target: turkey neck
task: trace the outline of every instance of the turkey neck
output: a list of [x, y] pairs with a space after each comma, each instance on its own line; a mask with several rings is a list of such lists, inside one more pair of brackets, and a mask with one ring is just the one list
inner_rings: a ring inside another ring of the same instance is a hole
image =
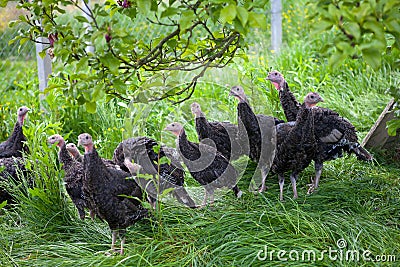
[[[193, 153], [195, 150], [192, 145], [190, 141], [187, 138], [186, 132], [183, 128], [180, 134], [179, 134], [177, 146], [179, 151], [186, 157], [183, 158], [190, 158], [185, 155], [191, 156], [195, 155]], [[196, 152], [198, 152], [197, 150]]]
[[23, 116], [18, 116], [17, 122], [19, 123], [22, 128], [23, 123], [24, 125], [25, 116], [27, 115], [21, 115]]
[[58, 157], [60, 162], [63, 163], [64, 169], [71, 165], [73, 163], [73, 159], [66, 148], [66, 145], [64, 141], [61, 145], [60, 143]]
[[15, 141], [20, 142], [18, 141], [23, 141], [25, 140], [25, 136], [23, 134], [22, 126], [18, 120], [15, 124], [13, 131], [10, 137], [8, 138], [9, 142], [13, 142]]
[[199, 111], [195, 113], [195, 118], [197, 119], [201, 118], [205, 118], [205, 116], [203, 112], [201, 111]]
[[295, 121], [296, 119], [297, 114], [301, 106], [293, 94], [290, 90], [288, 85], [286, 81], [285, 81], [283, 86], [281, 90], [279, 90], [279, 96], [282, 107], [284, 111], [285, 116], [288, 122], [291, 121]]
[[108, 180], [108, 175], [104, 175], [107, 171], [107, 169], [95, 148], [94, 148], [90, 151], [85, 152], [84, 157], [84, 166], [85, 172], [85, 176], [89, 184], [90, 183], [97, 183], [97, 185], [99, 185], [98, 183], [102, 183], [105, 181], [103, 180]]
[[[252, 133], [256, 131], [260, 131], [258, 123], [257, 118], [252, 109], [247, 101], [240, 101], [237, 107], [238, 114], [238, 118], [243, 124], [246, 129], [247, 133], [248, 134]], [[239, 122], [239, 126], [240, 128], [240, 124]]]

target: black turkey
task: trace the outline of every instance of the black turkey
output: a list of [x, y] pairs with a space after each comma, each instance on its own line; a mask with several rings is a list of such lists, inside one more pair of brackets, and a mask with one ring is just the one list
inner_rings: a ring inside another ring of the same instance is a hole
[[205, 196], [202, 205], [204, 207], [207, 203], [208, 196], [210, 196], [210, 204], [213, 204], [214, 200], [214, 190], [217, 188], [227, 187], [232, 189], [237, 198], [240, 198], [242, 194], [236, 183], [238, 174], [234, 167], [229, 162], [225, 157], [214, 148], [202, 143], [199, 144], [191, 142], [188, 140], [183, 126], [179, 123], [174, 122], [166, 126], [165, 130], [173, 133], [177, 138], [177, 148], [185, 165], [187, 166], [193, 178], [205, 188]]
[[[319, 102], [323, 101], [321, 97], [316, 93], [309, 93], [306, 97], [298, 113], [294, 126], [287, 124], [277, 125], [278, 141], [277, 152], [271, 169], [273, 173], [277, 173], [278, 175], [280, 190], [280, 200], [283, 201], [284, 172], [291, 171], [290, 179], [293, 187], [294, 198], [298, 198], [296, 183], [299, 173], [305, 169], [311, 162], [317, 151], [317, 145], [314, 130], [314, 120], [313, 107]], [[279, 136], [285, 125], [287, 126], [286, 130], [288, 130], [283, 137]]]
[[74, 143], [68, 143], [66, 146], [67, 151], [68, 151], [73, 158], [77, 161], [81, 163], [83, 163], [83, 156], [80, 152], [77, 147]]
[[25, 165], [24, 159], [21, 157], [12, 157], [8, 158], [4, 158], [0, 159], [0, 204], [5, 201], [11, 204], [14, 200], [10, 193], [9, 186], [10, 179], [12, 179], [16, 182], [21, 182], [20, 179], [21, 175], [26, 177], [27, 171]]
[[29, 152], [28, 147], [24, 143], [26, 140], [22, 127], [27, 114], [31, 110], [23, 105], [22, 107], [18, 108], [17, 115], [17, 121], [15, 124], [14, 129], [12, 133], [8, 139], [0, 144], [0, 158], [17, 157], [21, 157], [23, 152]]
[[[372, 160], [372, 155], [367, 151], [358, 143], [358, 139], [355, 127], [346, 119], [342, 117], [336, 112], [326, 108], [316, 107], [314, 111], [314, 118], [315, 132], [318, 144], [318, 150], [314, 157], [315, 167], [315, 176], [310, 187], [309, 194], [318, 188], [319, 182], [323, 167], [323, 162], [336, 159], [343, 156], [343, 151], [349, 154], [354, 153], [359, 160], [369, 161]], [[271, 81], [275, 87], [279, 90], [280, 101], [288, 121], [292, 121], [295, 117], [299, 109], [300, 105], [290, 90], [282, 74], [277, 71], [273, 71], [268, 74], [267, 80]]]
[[236, 97], [239, 101], [237, 108], [240, 145], [242, 147], [242, 151], [253, 161], [257, 163], [261, 171], [261, 185], [258, 192], [262, 192], [266, 189], [265, 184], [266, 178], [273, 161], [276, 147], [276, 132], [275, 125], [279, 124], [283, 122], [273, 117], [254, 113], [250, 105], [242, 87], [240, 86], [233, 86], [230, 91], [230, 95]]
[[67, 150], [65, 141], [61, 135], [56, 134], [48, 137], [48, 143], [54, 145], [54, 144], [59, 148], [58, 157], [59, 160], [65, 173], [64, 180], [65, 187], [68, 194], [78, 211], [80, 219], [84, 220], [85, 216], [85, 208], [89, 209], [91, 218], [94, 219], [94, 208], [90, 206], [90, 203], [86, 197], [83, 191], [84, 172], [82, 163], [79, 162], [74, 159]]
[[83, 164], [84, 168], [85, 178], [83, 183], [84, 191], [87, 196], [95, 208], [96, 215], [107, 222], [112, 232], [112, 242], [111, 249], [115, 251], [115, 243], [118, 235], [122, 236], [120, 254], [123, 254], [123, 246], [125, 242], [125, 234], [126, 228], [134, 224], [138, 221], [148, 216], [148, 210], [143, 208], [141, 204], [143, 193], [139, 185], [132, 179], [130, 174], [119, 169], [106, 166], [98, 154], [93, 144], [92, 138], [89, 134], [85, 133], [78, 136], [78, 145], [82, 145], [85, 149], [84, 160]]
[[[156, 141], [147, 137], [137, 137], [135, 138], [130, 138], [123, 141], [118, 145], [114, 152], [113, 160], [123, 168], [126, 166], [132, 174], [134, 167], [132, 164], [132, 160], [140, 166], [139, 174], [140, 173], [153, 175], [152, 184], [144, 183], [144, 181], [138, 183], [142, 186], [148, 187], [146, 191], [152, 198], [157, 199], [157, 196], [169, 188], [173, 188], [172, 194], [180, 203], [193, 208], [197, 206], [184, 187], [184, 173], [183, 168], [180, 162], [179, 155], [176, 150], [165, 146], [160, 147]], [[171, 163], [160, 163], [164, 157], [168, 158]]]
[[241, 151], [238, 140], [238, 126], [227, 122], [209, 122], [202, 111], [200, 106], [197, 102], [191, 103], [191, 110], [195, 117], [195, 125], [198, 136], [199, 141], [202, 141], [207, 144], [206, 140], [209, 139], [215, 144], [208, 144], [212, 146], [216, 145], [215, 146], [218, 151], [229, 160], [232, 159], [236, 159], [241, 155]]

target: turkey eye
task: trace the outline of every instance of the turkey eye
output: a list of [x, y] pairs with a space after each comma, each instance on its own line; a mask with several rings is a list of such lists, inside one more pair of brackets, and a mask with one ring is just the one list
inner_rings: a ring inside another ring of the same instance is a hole
[[275, 76], [277, 76], [277, 73], [274, 73]]
[[88, 139], [88, 136], [86, 136], [86, 139]]

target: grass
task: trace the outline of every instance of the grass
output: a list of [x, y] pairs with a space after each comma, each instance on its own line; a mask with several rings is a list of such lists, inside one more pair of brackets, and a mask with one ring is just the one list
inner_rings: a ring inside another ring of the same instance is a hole
[[[0, 88], [1, 140], [5, 140], [15, 121], [15, 108], [20, 105], [32, 107], [25, 130], [32, 153], [28, 156], [35, 183], [34, 189], [29, 190], [25, 184], [16, 184], [12, 187], [19, 204], [0, 210], [0, 266], [246, 266], [394, 266], [400, 261], [400, 163], [386, 152], [373, 152], [376, 159], [373, 163], [358, 162], [354, 157], [345, 157], [325, 164], [319, 191], [312, 195], [306, 195], [308, 183], [314, 172], [312, 165], [299, 176], [299, 199], [293, 201], [290, 184], [286, 183], [284, 192], [285, 202], [279, 202], [277, 178], [272, 176], [267, 179], [268, 191], [257, 195], [246, 191], [241, 199], [236, 200], [231, 192], [220, 193], [215, 206], [199, 210], [192, 210], [163, 203], [152, 219], [138, 223], [128, 229], [125, 255], [105, 256], [110, 245], [111, 235], [106, 224], [98, 220], [80, 221], [62, 183], [63, 174], [56, 158], [56, 149], [45, 144], [47, 136], [58, 132], [74, 142], [82, 131], [93, 135], [102, 156], [111, 158], [114, 147], [123, 139], [135, 135], [148, 135], [173, 147], [175, 139], [161, 131], [167, 123], [174, 121], [184, 122], [190, 140], [196, 140], [193, 121], [189, 106], [192, 101], [198, 101], [210, 119], [236, 121], [236, 101], [228, 97], [226, 85], [242, 84], [256, 112], [283, 117], [276, 90], [264, 79], [270, 69], [277, 69], [283, 73], [296, 97], [300, 99], [309, 91], [318, 91], [325, 99], [324, 105], [339, 112], [356, 126], [360, 139], [364, 137], [388, 101], [385, 90], [391, 86], [399, 86], [400, 75], [392, 66], [397, 54], [385, 55], [383, 67], [377, 71], [372, 70], [360, 59], [347, 62], [337, 70], [328, 69], [326, 57], [319, 51], [324, 43], [329, 42], [331, 33], [323, 34], [321, 43], [309, 36], [310, 25], [304, 19], [308, 10], [302, 8], [302, 2], [287, 1], [284, 5], [284, 48], [278, 57], [268, 50], [268, 39], [256, 33], [252, 40], [259, 42], [247, 51], [248, 61], [237, 59], [229, 68], [208, 71], [191, 100], [178, 106], [173, 106], [166, 102], [160, 102], [147, 106], [131, 103], [127, 110], [116, 101], [98, 104], [98, 113], [94, 115], [86, 114], [83, 107], [68, 107], [65, 97], [54, 91], [48, 94], [41, 111], [34, 62], [13, 64], [7, 72], [0, 72], [3, 83]], [[379, 255], [395, 255], [398, 262], [390, 263], [347, 260], [344, 256], [335, 260], [325, 254], [323, 259], [313, 261], [301, 260], [302, 251], [314, 251], [317, 257], [325, 250], [340, 250], [337, 242], [343, 238], [348, 245], [341, 249], [342, 255], [351, 250], [370, 251], [373, 258]], [[254, 164], [247, 164], [243, 159], [234, 163], [244, 174], [239, 183], [240, 188], [247, 188], [254, 170]], [[278, 250], [288, 251], [281, 257], [288, 258], [287, 262], [278, 259]], [[266, 249], [268, 254], [265, 260], [259, 260], [257, 254], [263, 256]], [[295, 258], [298, 253], [300, 260], [290, 260], [289, 255]], [[196, 185], [188, 176], [187, 184]], [[190, 188], [197, 197], [198, 188]], [[28, 64], [29, 68], [22, 68], [23, 64]]]

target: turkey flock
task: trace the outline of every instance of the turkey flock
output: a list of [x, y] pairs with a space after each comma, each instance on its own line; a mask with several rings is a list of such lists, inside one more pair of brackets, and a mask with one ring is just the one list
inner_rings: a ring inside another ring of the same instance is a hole
[[[78, 211], [80, 219], [85, 220], [87, 210], [93, 221], [96, 217], [107, 222], [112, 232], [112, 242], [111, 249], [122, 254], [125, 241], [124, 234], [127, 228], [143, 218], [151, 217], [151, 209], [155, 208], [159, 198], [164, 192], [169, 193], [182, 205], [192, 208], [201, 208], [213, 204], [215, 190], [221, 188], [231, 189], [236, 197], [240, 198], [243, 193], [237, 185], [239, 174], [231, 162], [245, 155], [255, 162], [261, 173], [260, 181], [256, 182], [255, 190], [261, 193], [267, 189], [265, 182], [269, 174], [276, 174], [279, 182], [279, 197], [282, 202], [285, 174], [289, 172], [294, 198], [298, 197], [296, 184], [299, 174], [314, 161], [315, 175], [308, 187], [308, 194], [312, 193], [318, 188], [324, 162], [342, 157], [344, 153], [354, 153], [359, 160], [369, 161], [373, 158], [358, 142], [355, 127], [347, 120], [334, 111], [316, 105], [324, 99], [317, 93], [312, 91], [306, 95], [302, 104], [295, 98], [282, 74], [277, 71], [271, 71], [267, 78], [279, 92], [279, 97], [287, 122], [267, 115], [255, 114], [241, 86], [232, 86], [229, 95], [237, 98], [237, 123], [208, 121], [197, 102], [191, 103], [191, 110], [195, 118], [195, 126], [199, 142], [189, 142], [183, 125], [178, 122], [172, 122], [166, 126], [164, 130], [176, 136], [176, 149], [158, 144], [156, 140], [144, 136], [134, 137], [124, 140], [116, 147], [112, 159], [102, 158], [97, 152], [91, 135], [87, 133], [80, 134], [76, 143], [67, 143], [61, 135], [57, 134], [48, 137], [48, 143], [58, 147], [58, 159], [64, 171], [64, 182], [66, 191]], [[29, 153], [22, 127], [29, 110], [27, 107], [19, 107], [18, 116], [13, 132], [7, 140], [0, 144], [0, 204], [5, 200], [12, 201], [12, 197], [5, 186], [9, 180], [19, 181], [20, 173], [25, 174], [24, 155]], [[184, 186], [185, 170], [205, 189], [204, 198], [201, 204], [197, 204]], [[121, 236], [120, 248], [116, 248], [116, 239]], [[84, 155], [80, 153], [78, 146], [84, 147]]]

